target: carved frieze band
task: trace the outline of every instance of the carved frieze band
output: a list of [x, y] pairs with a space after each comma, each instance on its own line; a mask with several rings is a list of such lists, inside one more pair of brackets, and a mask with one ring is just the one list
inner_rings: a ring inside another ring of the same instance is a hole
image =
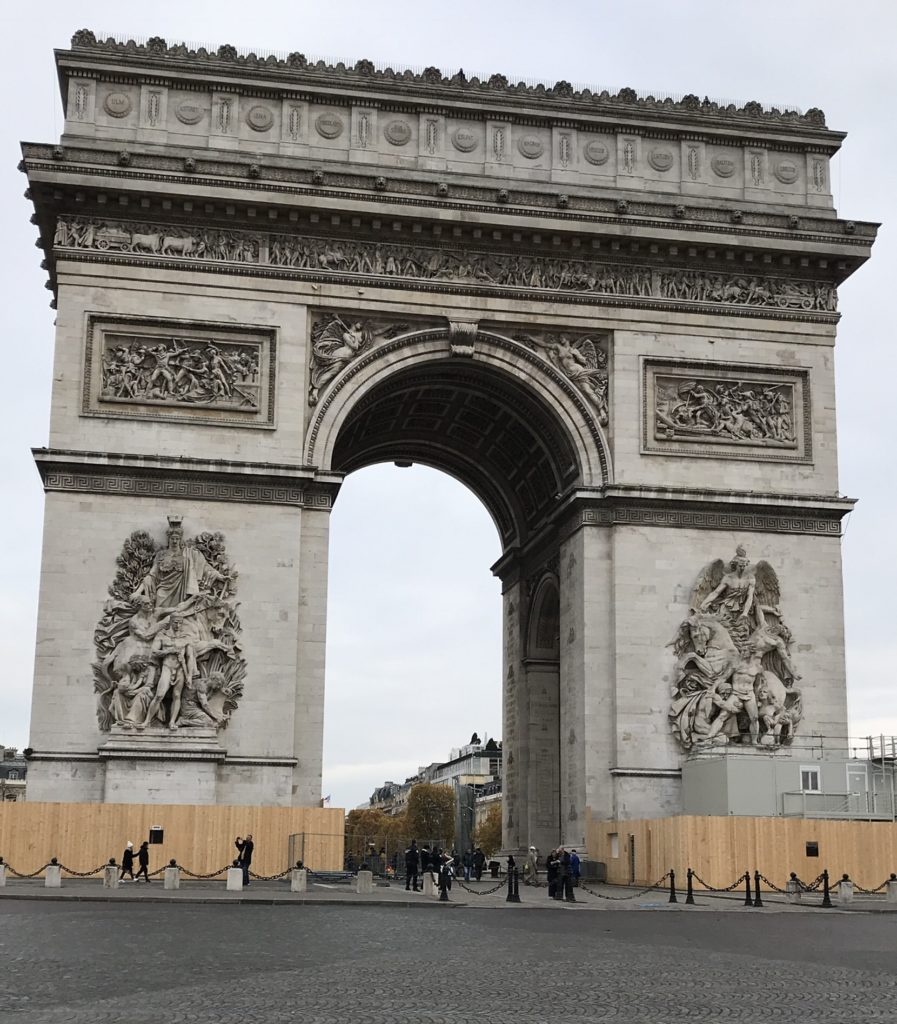
[[275, 425], [276, 336], [274, 330], [141, 317], [88, 314], [87, 322], [82, 401], [82, 415], [271, 428]]
[[841, 536], [840, 513], [819, 516], [782, 514], [777, 512], [714, 510], [679, 508], [661, 508], [630, 506], [617, 506], [608, 508], [582, 510], [571, 523], [571, 533], [582, 526], [599, 526], [630, 525], [739, 531], [746, 530], [763, 532]]
[[59, 257], [78, 252], [130, 260], [163, 260], [176, 265], [187, 262], [208, 264], [208, 269], [251, 267], [258, 273], [289, 273], [298, 277], [407, 282], [440, 290], [465, 291], [524, 290], [543, 297], [546, 291], [581, 302], [600, 297], [600, 301], [670, 308], [720, 307], [738, 314], [772, 316], [830, 316], [837, 310], [837, 290], [828, 282], [723, 273], [707, 270], [672, 269], [587, 259], [373, 242], [359, 242], [290, 234], [273, 234], [81, 218], [58, 219], [53, 248]]
[[681, 360], [667, 361], [642, 359], [642, 453], [812, 463], [812, 424], [809, 373], [806, 369]]

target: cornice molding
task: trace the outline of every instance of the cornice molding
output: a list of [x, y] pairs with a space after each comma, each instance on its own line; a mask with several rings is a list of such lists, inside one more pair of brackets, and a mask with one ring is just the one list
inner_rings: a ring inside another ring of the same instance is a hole
[[299, 507], [329, 511], [342, 480], [341, 474], [317, 474], [314, 469], [274, 464], [239, 463], [216, 460], [93, 453], [51, 449], [34, 449], [33, 454], [46, 492], [83, 493], [142, 498], [171, 498]]

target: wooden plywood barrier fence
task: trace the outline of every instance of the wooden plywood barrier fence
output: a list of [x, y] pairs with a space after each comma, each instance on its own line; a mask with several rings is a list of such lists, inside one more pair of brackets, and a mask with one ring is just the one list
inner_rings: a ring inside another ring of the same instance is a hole
[[235, 855], [234, 838], [252, 833], [255, 846], [252, 869], [263, 876], [278, 873], [288, 866], [290, 834], [313, 833], [317, 870], [337, 870], [343, 868], [344, 810], [331, 808], [46, 803], [10, 802], [0, 805], [0, 855], [20, 873], [32, 872], [56, 856], [63, 865], [78, 871], [91, 870], [113, 857], [119, 862], [127, 840], [137, 846], [149, 837], [150, 826], [163, 827], [164, 843], [151, 846], [150, 871], [162, 866], [172, 859], [197, 874], [210, 873], [230, 863]]
[[[587, 845], [590, 858], [606, 863], [609, 882], [650, 885], [672, 868], [683, 885], [689, 866], [713, 887], [725, 887], [746, 871], [758, 871], [782, 888], [793, 870], [803, 881], [811, 881], [827, 867], [834, 883], [844, 872], [865, 888], [875, 887], [897, 871], [897, 822], [835, 821], [818, 819], [680, 816], [662, 819], [619, 821], [587, 820]], [[817, 856], [807, 855], [815, 847]]]

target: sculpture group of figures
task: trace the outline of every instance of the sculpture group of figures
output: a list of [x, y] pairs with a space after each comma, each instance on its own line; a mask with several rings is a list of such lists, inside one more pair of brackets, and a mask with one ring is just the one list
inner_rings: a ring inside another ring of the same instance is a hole
[[100, 398], [107, 401], [126, 401], [258, 409], [259, 405], [259, 348], [255, 345], [239, 345], [214, 341], [194, 341], [175, 338], [160, 338], [112, 336], [105, 339], [102, 366], [103, 381]]
[[679, 438], [716, 438], [731, 441], [747, 441], [771, 447], [795, 447], [796, 441], [793, 408], [793, 389], [791, 385], [668, 377], [658, 377], [656, 381], [655, 402], [656, 436], [669, 440]]
[[779, 608], [780, 590], [777, 574], [767, 562], [751, 563], [741, 545], [730, 562], [717, 559], [704, 568], [692, 593], [689, 613], [671, 644], [678, 659], [669, 715], [673, 734], [686, 750], [738, 742], [771, 748], [790, 741], [802, 716], [802, 696], [789, 651], [792, 638]]
[[99, 726], [105, 732], [114, 725], [127, 730], [195, 728], [218, 729], [225, 725], [242, 695], [246, 667], [240, 649], [241, 629], [234, 601], [237, 575], [228, 561], [221, 533], [203, 533], [187, 543], [179, 517], [170, 517], [166, 544], [160, 547], [146, 531], [135, 531], [127, 540], [117, 561], [118, 570], [94, 636], [97, 658], [93, 668]]
[[55, 247], [116, 251], [144, 255], [254, 263], [305, 271], [372, 276], [607, 295], [834, 313], [837, 305], [836, 288], [824, 281], [805, 282], [743, 275], [725, 275], [689, 270], [656, 271], [649, 267], [552, 256], [526, 255], [394, 244], [332, 240], [289, 234], [262, 235], [210, 229], [109, 222], [83, 218], [59, 219], [54, 240]]
[[665, 298], [707, 303], [773, 307], [811, 311], [834, 312], [837, 308], [837, 289], [824, 281], [800, 282], [740, 275], [728, 276], [691, 271], [676, 270], [659, 274], [659, 294]]

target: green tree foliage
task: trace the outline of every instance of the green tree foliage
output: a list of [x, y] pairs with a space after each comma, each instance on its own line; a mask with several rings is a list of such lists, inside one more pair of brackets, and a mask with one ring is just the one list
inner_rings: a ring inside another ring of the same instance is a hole
[[480, 847], [485, 855], [489, 857], [497, 853], [502, 847], [502, 809], [501, 802], [494, 802], [489, 807], [485, 819], [475, 828], [473, 840], [475, 845]]
[[416, 838], [421, 841], [438, 840], [450, 846], [454, 838], [455, 828], [455, 803], [454, 792], [451, 787], [424, 783], [413, 786], [409, 794], [406, 809], [406, 830], [409, 838]]

